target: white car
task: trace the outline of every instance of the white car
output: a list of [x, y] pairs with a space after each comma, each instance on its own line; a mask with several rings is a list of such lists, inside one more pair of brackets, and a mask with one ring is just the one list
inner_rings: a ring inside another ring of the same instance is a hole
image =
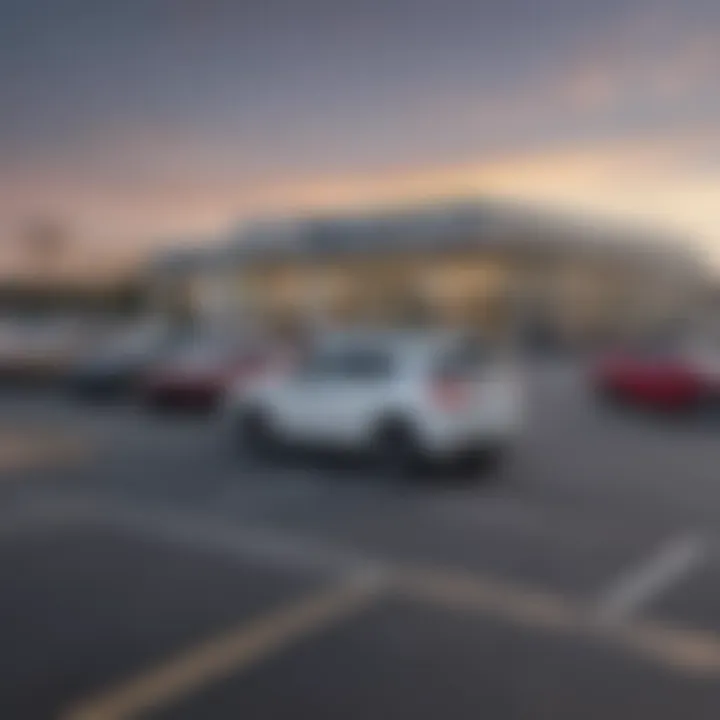
[[524, 414], [524, 396], [514, 366], [478, 339], [454, 332], [440, 333], [359, 331], [330, 334], [322, 338], [292, 370], [268, 376], [254, 386], [243, 385], [231, 394], [229, 408], [231, 422], [247, 452], [265, 452], [280, 443], [330, 447], [355, 451], [368, 451], [384, 468], [403, 474], [426, 460], [462, 458], [496, 464], [520, 433]]

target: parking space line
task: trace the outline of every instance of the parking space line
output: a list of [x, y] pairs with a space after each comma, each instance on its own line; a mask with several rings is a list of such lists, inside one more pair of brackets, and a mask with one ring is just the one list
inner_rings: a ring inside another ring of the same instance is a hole
[[592, 609], [552, 594], [512, 585], [494, 579], [473, 577], [439, 571], [418, 570], [403, 574], [396, 580], [397, 588], [412, 600], [429, 602], [443, 608], [471, 612], [502, 619], [528, 628], [551, 631], [588, 639], [598, 644], [613, 646], [684, 674], [716, 679], [720, 676], [720, 638], [713, 634], [646, 620], [614, 623], [610, 624], [598, 620]]
[[394, 580], [397, 591], [411, 599], [424, 601], [450, 609], [467, 609], [529, 627], [572, 630], [579, 627], [584, 619], [578, 605], [553, 594], [528, 588], [490, 577], [472, 576], [461, 572], [422, 568], [407, 568], [399, 570]]
[[616, 622], [627, 618], [679, 581], [696, 567], [707, 554], [707, 543], [697, 534], [676, 538], [662, 546], [659, 551], [643, 564], [625, 571], [610, 587], [603, 595], [598, 603], [598, 615], [601, 620], [608, 622]]
[[246, 526], [198, 521], [172, 511], [134, 509], [123, 511], [116, 509], [106, 513], [98, 508], [103, 522], [115, 525], [121, 529], [139, 532], [146, 536], [164, 542], [213, 553], [224, 553], [241, 557], [246, 562], [255, 562], [282, 570], [331, 574], [354, 572], [367, 574], [383, 572], [385, 565], [358, 552], [302, 536], [283, 533], [271, 528]]
[[326, 588], [248, 622], [188, 650], [122, 685], [86, 702], [81, 703], [61, 716], [62, 720], [115, 720], [136, 716], [141, 713], [176, 701], [211, 683], [216, 682], [250, 667], [306, 637], [335, 625], [362, 611], [378, 598], [384, 587], [381, 576], [363, 573]]
[[[123, 512], [95, 506], [93, 518], [126, 530], [139, 532], [168, 543], [238, 556], [244, 561], [256, 560], [291, 571], [323, 572], [332, 576], [375, 578], [382, 577], [385, 591], [407, 600], [431, 604], [451, 612], [470, 612], [525, 628], [563, 634], [600, 645], [612, 646], [675, 671], [704, 678], [720, 679], [720, 636], [714, 633], [634, 617], [630, 611], [639, 607], [650, 591], [658, 592], [700, 560], [706, 550], [705, 542], [693, 536], [671, 542], [657, 557], [674, 559], [657, 563], [666, 570], [648, 574], [665, 580], [645, 581], [643, 591], [627, 592], [626, 612], [613, 616], [613, 623], [595, 605], [549, 591], [511, 582], [499, 577], [452, 569], [368, 557], [352, 550], [267, 528], [240, 528], [200, 522], [172, 512], [155, 513], [128, 508]], [[65, 716], [73, 720], [93, 720], [116, 717], [86, 714]], [[241, 658], [232, 668], [244, 666]]]

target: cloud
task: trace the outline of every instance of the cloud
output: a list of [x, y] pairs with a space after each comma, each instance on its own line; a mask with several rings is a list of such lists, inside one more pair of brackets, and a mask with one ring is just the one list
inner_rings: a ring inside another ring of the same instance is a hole
[[432, 165], [386, 172], [315, 174], [295, 178], [271, 177], [262, 182], [231, 174], [198, 180], [190, 176], [168, 185], [154, 178], [109, 188], [103, 184], [60, 178], [27, 178], [27, 182], [0, 184], [0, 216], [15, 213], [16, 225], [42, 208], [44, 213], [65, 219], [86, 242], [107, 248], [109, 254], [139, 251], [176, 235], [200, 239], [219, 235], [235, 222], [265, 214], [331, 211], [440, 197], [463, 196], [510, 198], [577, 213], [636, 218], [664, 229], [675, 229], [720, 255], [720, 165], [707, 159], [720, 158], [720, 133], [712, 126], [605, 141], [567, 142], [530, 151], [503, 152], [484, 160], [444, 166]]
[[[483, 82], [453, 84], [438, 91], [438, 78], [409, 75], [402, 87], [371, 88], [355, 105], [320, 101], [309, 116], [284, 115], [281, 102], [265, 120], [255, 105], [241, 123], [234, 104], [220, 107], [218, 117], [148, 116], [107, 118], [72, 144], [22, 149], [0, 168], [0, 226], [11, 235], [31, 216], [62, 217], [88, 245], [102, 246], [114, 253], [136, 252], [173, 236], [213, 236], [239, 220], [267, 213], [338, 209], [457, 194], [510, 197], [576, 211], [635, 217], [686, 232], [711, 248], [720, 241], [720, 151], [713, 121], [720, 117], [720, 99], [714, 89], [720, 72], [719, 26], [705, 15], [677, 10], [677, 3], [654, 3], [609, 18], [594, 42], [586, 41], [548, 63], [506, 76], [483, 69]], [[195, 13], [205, 14], [203, 3], [187, 3], [192, 28]]]
[[616, 18], [613, 31], [600, 34], [595, 42], [580, 48], [569, 61], [565, 72], [559, 71], [558, 91], [573, 106], [582, 111], [601, 111], [618, 110], [648, 102], [661, 103], [686, 102], [685, 110], [691, 114], [699, 93], [713, 94], [720, 69], [720, 7], [700, 8], [696, 2], [685, 5], [657, 3], [653, 6], [630, 7], [625, 17]]

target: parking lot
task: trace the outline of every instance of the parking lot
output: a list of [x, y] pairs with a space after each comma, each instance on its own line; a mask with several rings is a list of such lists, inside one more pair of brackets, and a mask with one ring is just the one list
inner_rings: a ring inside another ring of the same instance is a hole
[[531, 416], [518, 453], [498, 477], [438, 477], [412, 482], [376, 477], [370, 470], [325, 460], [251, 463], [234, 451], [220, 418], [154, 416], [134, 407], [81, 406], [51, 392], [7, 395], [0, 402], [2, 524], [0, 528], [0, 717], [7, 718], [320, 718], [677, 718], [717, 718], [720, 711], [720, 421], [662, 419], [600, 407], [590, 395], [577, 368], [565, 365], [534, 368], [531, 373]]

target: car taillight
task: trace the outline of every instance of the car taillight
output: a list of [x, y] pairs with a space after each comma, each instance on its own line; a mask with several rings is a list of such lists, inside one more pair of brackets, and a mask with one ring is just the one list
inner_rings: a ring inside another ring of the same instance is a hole
[[438, 378], [433, 381], [431, 388], [431, 396], [435, 406], [445, 411], [456, 411], [465, 408], [468, 404], [470, 400], [469, 386], [461, 380], [456, 378]]

